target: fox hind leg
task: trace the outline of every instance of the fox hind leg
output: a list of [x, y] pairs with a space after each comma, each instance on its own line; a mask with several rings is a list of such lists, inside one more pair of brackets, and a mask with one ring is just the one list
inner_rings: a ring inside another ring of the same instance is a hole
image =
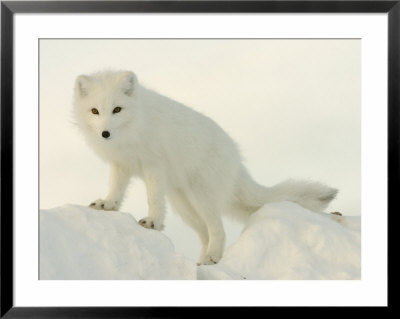
[[200, 264], [210, 265], [218, 263], [222, 257], [225, 243], [225, 234], [222, 221], [221, 214], [223, 207], [223, 198], [213, 198], [212, 194], [207, 192], [210, 196], [201, 192], [194, 194], [197, 196], [192, 196], [190, 203], [191, 202], [196, 212], [202, 219], [206, 225], [208, 236], [208, 245], [206, 253], [201, 256]]
[[184, 222], [194, 230], [197, 234], [200, 240], [201, 246], [201, 251], [198, 263], [198, 265], [202, 263], [206, 256], [208, 247], [209, 241], [208, 229], [206, 224], [201, 217], [195, 210], [186, 197], [181, 191], [177, 191], [169, 196], [169, 200], [174, 209], [178, 212]]

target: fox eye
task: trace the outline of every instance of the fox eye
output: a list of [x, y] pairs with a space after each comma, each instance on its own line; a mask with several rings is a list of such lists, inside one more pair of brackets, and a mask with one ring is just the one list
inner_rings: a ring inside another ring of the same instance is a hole
[[119, 113], [122, 109], [122, 108], [118, 106], [119, 107], [116, 107], [114, 108], [113, 113]]
[[91, 111], [92, 113], [98, 115], [99, 113], [99, 112], [96, 108], [92, 108]]

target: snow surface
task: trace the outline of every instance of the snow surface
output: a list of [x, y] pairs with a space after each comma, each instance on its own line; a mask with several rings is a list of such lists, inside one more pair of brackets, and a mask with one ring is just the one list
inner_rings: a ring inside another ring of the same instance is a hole
[[40, 211], [40, 279], [110, 279], [114, 280], [123, 279], [196, 279], [196, 265], [184, 256], [175, 253], [173, 244], [164, 234], [158, 231], [145, 229], [137, 223], [133, 216], [127, 213], [98, 211], [87, 207], [68, 205], [53, 209]]
[[142, 228], [131, 214], [126, 213], [97, 211], [87, 207], [68, 205], [48, 210], [40, 210], [40, 279], [188, 279], [192, 280], [223, 279], [247, 280], [256, 279], [280, 280], [289, 279], [361, 279], [361, 242], [360, 217], [348, 217], [314, 213], [290, 202], [267, 204], [251, 216], [238, 240], [225, 251], [224, 256], [217, 265], [207, 266], [196, 266], [196, 262], [176, 252], [170, 239], [161, 232]]

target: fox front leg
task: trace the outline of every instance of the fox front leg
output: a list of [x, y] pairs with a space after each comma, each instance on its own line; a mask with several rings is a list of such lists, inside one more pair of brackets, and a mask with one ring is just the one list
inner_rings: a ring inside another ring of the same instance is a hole
[[99, 210], [119, 210], [124, 195], [129, 182], [130, 176], [126, 170], [115, 164], [112, 164], [110, 174], [110, 185], [109, 192], [107, 196], [104, 200], [102, 199], [98, 199], [90, 204], [89, 207]]
[[146, 228], [158, 230], [162, 230], [164, 227], [163, 223], [165, 218], [165, 192], [163, 179], [162, 174], [158, 174], [154, 172], [146, 172], [144, 180], [145, 180], [147, 195], [149, 211], [149, 216], [142, 219], [139, 222], [140, 225]]

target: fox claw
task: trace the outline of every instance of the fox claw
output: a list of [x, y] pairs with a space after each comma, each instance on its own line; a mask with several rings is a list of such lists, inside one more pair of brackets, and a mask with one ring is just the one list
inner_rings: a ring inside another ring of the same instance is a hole
[[98, 199], [90, 204], [89, 207], [92, 208], [99, 210], [107, 210], [105, 211], [114, 210], [118, 210], [119, 206], [117, 201], [113, 201]]
[[156, 221], [154, 221], [149, 217], [147, 217], [140, 220], [139, 223], [142, 227], [150, 229], [161, 230], [164, 228], [164, 225], [161, 224]]

